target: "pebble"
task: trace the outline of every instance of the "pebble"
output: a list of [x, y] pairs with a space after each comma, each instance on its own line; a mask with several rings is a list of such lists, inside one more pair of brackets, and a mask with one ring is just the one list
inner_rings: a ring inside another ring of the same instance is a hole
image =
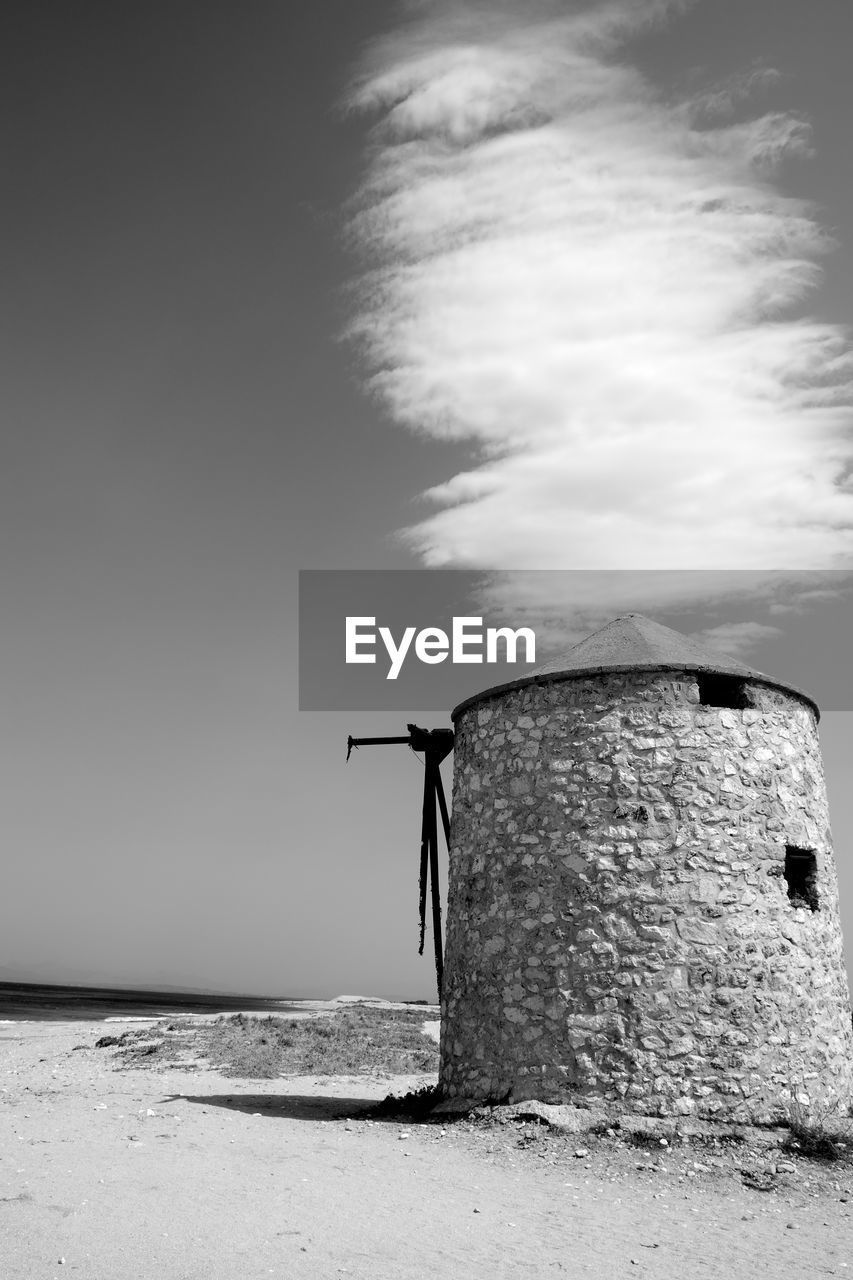
[[590, 1153], [589, 1148], [581, 1147], [576, 1149], [574, 1153], [575, 1157], [580, 1158], [586, 1157]]

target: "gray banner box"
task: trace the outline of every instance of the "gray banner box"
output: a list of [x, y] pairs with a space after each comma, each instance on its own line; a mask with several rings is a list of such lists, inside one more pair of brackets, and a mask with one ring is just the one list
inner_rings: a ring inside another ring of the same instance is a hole
[[[727, 653], [768, 676], [808, 693], [825, 712], [853, 708], [849, 654], [853, 623], [853, 573], [846, 571], [614, 571], [302, 570], [299, 576], [299, 706], [301, 711], [360, 711], [429, 712], [447, 716], [456, 704], [481, 691], [522, 677], [619, 613], [640, 612], [685, 634], [697, 635], [711, 650]], [[387, 679], [390, 659], [377, 633], [373, 665], [346, 662], [346, 618], [375, 618], [375, 629], [387, 626], [398, 644], [406, 628], [440, 628], [450, 636], [454, 617], [481, 617], [483, 634], [488, 627], [533, 628], [536, 634], [535, 662], [457, 663], [449, 657], [433, 666], [417, 659], [412, 645], [396, 680]], [[739, 650], [727, 646], [731, 636], [740, 643], [745, 635], [754, 642]]]

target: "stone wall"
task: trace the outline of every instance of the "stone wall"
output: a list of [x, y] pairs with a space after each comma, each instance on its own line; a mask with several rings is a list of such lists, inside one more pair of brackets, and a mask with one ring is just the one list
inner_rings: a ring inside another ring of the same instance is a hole
[[[457, 719], [442, 1034], [441, 1086], [450, 1098], [609, 1102], [638, 1113], [738, 1120], [776, 1119], [792, 1088], [815, 1101], [850, 1096], [853, 1037], [838, 910], [837, 884], [814, 711], [804, 700], [756, 682], [746, 684], [750, 708], [739, 710], [700, 705], [696, 678], [686, 673], [634, 673], [557, 680], [492, 695], [464, 709]], [[819, 910], [790, 900], [785, 872], [787, 844], [816, 852]]]

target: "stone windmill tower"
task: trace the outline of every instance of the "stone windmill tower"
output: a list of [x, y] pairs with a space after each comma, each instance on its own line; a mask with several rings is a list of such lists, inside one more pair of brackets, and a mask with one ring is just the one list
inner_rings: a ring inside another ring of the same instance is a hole
[[443, 1008], [441, 1085], [448, 1098], [607, 1102], [636, 1113], [754, 1121], [773, 1119], [792, 1086], [814, 1098], [850, 1098], [853, 1064], [849, 994], [843, 960], [836, 876], [817, 730], [818, 708], [807, 695], [717, 654], [638, 614], [618, 618], [536, 673], [469, 698], [455, 709], [455, 764]]

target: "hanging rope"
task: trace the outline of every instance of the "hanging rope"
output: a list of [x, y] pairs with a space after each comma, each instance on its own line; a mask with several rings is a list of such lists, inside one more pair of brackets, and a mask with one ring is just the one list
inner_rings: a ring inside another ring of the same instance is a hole
[[424, 757], [424, 788], [422, 806], [419, 875], [419, 954], [423, 954], [425, 942], [428, 881], [430, 890], [437, 990], [441, 1000], [443, 980], [443, 954], [438, 849], [437, 806], [440, 813], [446, 844], [449, 849], [450, 821], [439, 766], [453, 748], [454, 733], [452, 729], [424, 730], [410, 723], [408, 737], [370, 738], [362, 739], [348, 738], [347, 761], [353, 749], [363, 745], [405, 744]]

